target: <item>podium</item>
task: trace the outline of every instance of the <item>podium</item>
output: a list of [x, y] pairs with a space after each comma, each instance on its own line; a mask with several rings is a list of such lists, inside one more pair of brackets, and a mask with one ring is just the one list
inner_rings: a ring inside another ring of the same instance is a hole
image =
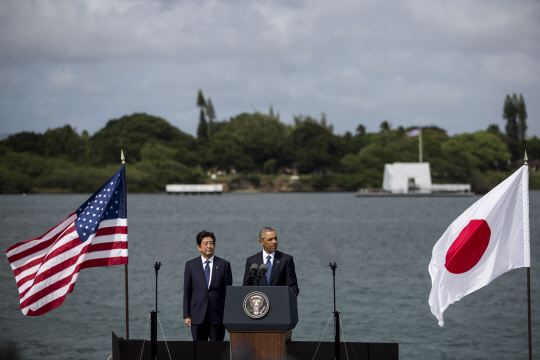
[[285, 360], [287, 355], [287, 343], [291, 338], [292, 331], [295, 327], [298, 321], [297, 299], [293, 292], [286, 286], [232, 286], [227, 288], [227, 293], [224, 314], [224, 324], [230, 335], [231, 350], [232, 360]]

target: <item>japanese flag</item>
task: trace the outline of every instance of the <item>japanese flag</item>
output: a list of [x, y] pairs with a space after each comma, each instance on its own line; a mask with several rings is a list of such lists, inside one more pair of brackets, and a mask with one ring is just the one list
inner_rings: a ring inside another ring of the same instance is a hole
[[528, 186], [528, 167], [525, 165], [471, 206], [452, 223], [434, 246], [429, 269], [432, 285], [429, 301], [431, 312], [438, 318], [440, 327], [444, 326], [443, 313], [449, 305], [489, 283], [502, 274], [514, 268], [530, 267], [529, 207]]

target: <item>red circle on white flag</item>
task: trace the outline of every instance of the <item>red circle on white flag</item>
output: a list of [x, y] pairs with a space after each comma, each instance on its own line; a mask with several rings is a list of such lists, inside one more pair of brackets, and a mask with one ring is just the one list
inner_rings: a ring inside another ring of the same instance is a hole
[[455, 274], [459, 274], [464, 273], [470, 270], [478, 263], [485, 252], [489, 243], [491, 232], [490, 228], [486, 221], [482, 219], [480, 220], [471, 220], [460, 233], [459, 235], [450, 247], [446, 254], [446, 261], [445, 266], [448, 271]]

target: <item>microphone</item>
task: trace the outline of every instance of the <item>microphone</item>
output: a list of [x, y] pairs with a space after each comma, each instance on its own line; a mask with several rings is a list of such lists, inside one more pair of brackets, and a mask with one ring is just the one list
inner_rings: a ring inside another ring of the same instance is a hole
[[260, 277], [266, 276], [264, 275], [267, 273], [268, 269], [268, 265], [267, 265], [263, 263], [264, 264], [261, 264], [259, 269], [260, 273]]
[[257, 273], [259, 270], [259, 265], [254, 263], [255, 264], [252, 264], [250, 268], [251, 276], [254, 277]]

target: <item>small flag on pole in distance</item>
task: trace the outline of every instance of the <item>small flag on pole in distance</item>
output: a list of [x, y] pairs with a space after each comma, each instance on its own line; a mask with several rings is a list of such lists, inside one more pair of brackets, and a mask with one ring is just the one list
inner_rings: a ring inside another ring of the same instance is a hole
[[124, 264], [128, 264], [125, 167], [123, 164], [119, 171], [103, 186], [65, 220], [41, 236], [11, 246], [6, 253], [15, 276], [20, 297], [20, 306], [23, 314], [31, 316], [42, 315], [62, 304], [65, 298], [74, 288], [79, 272], [83, 268]]
[[429, 301], [432, 313], [438, 318], [440, 327], [444, 326], [443, 313], [449, 305], [488, 284], [496, 278], [509, 270], [522, 267], [530, 267], [529, 201], [528, 184], [528, 167], [525, 165], [471, 206], [452, 223], [434, 246], [429, 269], [432, 285]]
[[410, 130], [406, 133], [406, 134], [408, 138], [409, 136], [409, 138], [419, 136], [420, 133], [419, 128], [414, 128]]

